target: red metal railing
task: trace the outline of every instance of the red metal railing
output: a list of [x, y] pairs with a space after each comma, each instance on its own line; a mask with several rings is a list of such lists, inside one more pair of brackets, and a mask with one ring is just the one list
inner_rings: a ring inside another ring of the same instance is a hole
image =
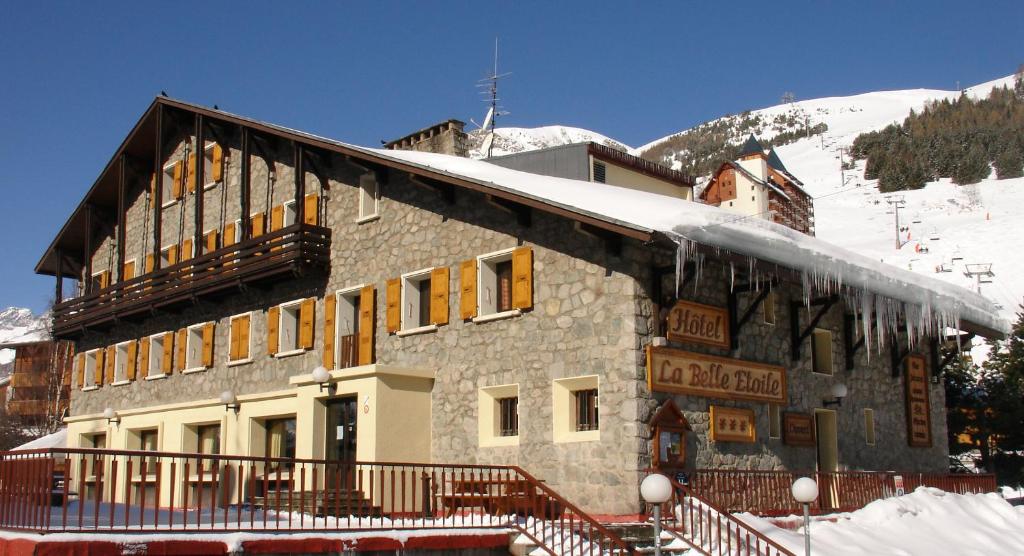
[[[0, 528], [41, 532], [121, 532], [303, 531], [499, 528], [516, 529], [551, 554], [633, 554], [633, 550], [613, 533], [522, 469], [512, 466], [454, 465], [313, 460], [201, 454], [87, 449], [50, 449], [0, 453]], [[61, 482], [53, 480], [58, 468], [65, 469]]]
[[802, 509], [792, 496], [790, 489], [793, 481], [802, 476], [814, 478], [819, 486], [819, 498], [811, 507], [812, 512], [819, 514], [857, 510], [875, 500], [895, 495], [898, 477], [902, 477], [904, 491], [910, 493], [919, 486], [928, 486], [959, 494], [993, 492], [997, 489], [995, 476], [990, 474], [953, 474], [867, 471], [849, 471], [829, 473], [804, 473], [783, 471], [733, 470], [719, 470], [701, 469], [690, 475], [689, 488], [704, 498], [729, 512], [743, 511], [763, 515], [785, 515], [801, 513]]
[[663, 528], [698, 552], [705, 555], [754, 556], [796, 556], [792, 552], [751, 527], [724, 509], [680, 483], [672, 481], [673, 494], [670, 500], [662, 505], [661, 511]]

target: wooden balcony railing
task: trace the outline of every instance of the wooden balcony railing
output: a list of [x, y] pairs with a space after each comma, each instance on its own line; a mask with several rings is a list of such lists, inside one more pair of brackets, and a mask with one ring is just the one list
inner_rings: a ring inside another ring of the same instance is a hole
[[57, 338], [74, 336], [86, 328], [113, 322], [118, 319], [234, 288], [244, 283], [304, 269], [328, 269], [330, 261], [331, 230], [327, 228], [303, 224], [295, 224], [290, 226], [209, 252], [125, 281], [118, 282], [100, 290], [56, 304], [53, 311], [53, 333]]

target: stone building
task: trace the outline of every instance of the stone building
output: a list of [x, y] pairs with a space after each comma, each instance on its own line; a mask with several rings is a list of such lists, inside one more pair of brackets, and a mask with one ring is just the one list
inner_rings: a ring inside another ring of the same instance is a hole
[[74, 352], [72, 342], [38, 339], [38, 334], [32, 334], [30, 338], [11, 341], [0, 345], [0, 349], [11, 349], [15, 352], [9, 384], [6, 407], [8, 415], [20, 417], [25, 425], [40, 425], [47, 421], [59, 422], [67, 411], [70, 394], [72, 363]]
[[[638, 481], [653, 464], [664, 469], [942, 469], [947, 455], [939, 362], [928, 346], [946, 323], [994, 337], [1007, 327], [977, 294], [881, 265], [766, 221], [726, 224], [720, 209], [674, 197], [602, 184], [526, 173], [470, 159], [420, 152], [361, 148], [163, 97], [152, 102], [35, 267], [38, 273], [79, 278], [83, 294], [54, 308], [53, 334], [77, 344], [69, 424], [69, 446], [372, 461], [517, 464], [589, 512], [630, 515], [640, 510]], [[320, 365], [329, 370], [331, 389], [323, 389], [311, 372]], [[849, 391], [837, 407], [831, 391], [841, 381]]]

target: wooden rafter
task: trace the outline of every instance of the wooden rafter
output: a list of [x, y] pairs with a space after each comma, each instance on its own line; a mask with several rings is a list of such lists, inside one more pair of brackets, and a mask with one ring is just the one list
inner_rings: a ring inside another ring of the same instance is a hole
[[[741, 284], [733, 287], [728, 296], [728, 305], [730, 336], [730, 348], [735, 351], [739, 346], [738, 339], [740, 330], [750, 319], [778, 283], [777, 279], [771, 278], [766, 284]], [[761, 288], [757, 295], [741, 316], [739, 314], [739, 295], [745, 293], [756, 291]]]
[[795, 361], [799, 360], [801, 347], [804, 340], [811, 335], [818, 324], [824, 317], [832, 306], [839, 302], [840, 299], [838, 295], [834, 295], [812, 299], [808, 305], [812, 307], [820, 307], [817, 313], [803, 330], [801, 330], [799, 319], [799, 315], [802, 303], [797, 301], [790, 301], [791, 349], [791, 358]]
[[[855, 367], [855, 356], [858, 351], [866, 345], [866, 335], [858, 335], [856, 324], [857, 318], [856, 314], [850, 313], [844, 314], [844, 326], [843, 330], [844, 342], [844, 353], [846, 369], [851, 372]], [[868, 334], [872, 334], [875, 329], [875, 320], [872, 315], [869, 321], [869, 329]], [[860, 316], [863, 320], [863, 315]], [[857, 338], [855, 342], [854, 338]]]
[[576, 224], [580, 231], [584, 233], [600, 239], [603, 241], [605, 249], [607, 253], [616, 256], [620, 256], [622, 251], [622, 236], [608, 230], [585, 223], [580, 222]]
[[891, 374], [893, 378], [897, 377], [900, 375], [902, 363], [911, 352], [909, 344], [905, 347], [901, 346], [898, 333], [891, 336], [891, 347], [890, 352], [892, 369], [891, 367]]

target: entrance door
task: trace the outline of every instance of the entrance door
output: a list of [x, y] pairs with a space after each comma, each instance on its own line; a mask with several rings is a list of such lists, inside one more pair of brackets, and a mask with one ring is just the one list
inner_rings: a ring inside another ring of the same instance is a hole
[[817, 409], [815, 413], [816, 436], [817, 442], [817, 463], [819, 472], [834, 472], [838, 470], [838, 456], [837, 435], [836, 412], [831, 410]]
[[353, 397], [332, 399], [326, 402], [326, 424], [325, 459], [333, 463], [327, 463], [325, 477], [327, 490], [337, 492], [350, 490], [354, 487], [355, 466], [351, 464], [356, 458], [357, 437], [357, 398]]

